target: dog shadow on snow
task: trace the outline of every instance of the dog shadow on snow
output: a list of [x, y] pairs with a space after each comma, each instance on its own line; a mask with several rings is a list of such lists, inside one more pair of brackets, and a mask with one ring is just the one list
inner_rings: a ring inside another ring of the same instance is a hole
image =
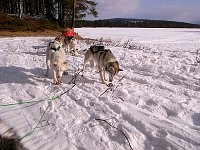
[[10, 66], [8, 67], [0, 67], [0, 84], [7, 83], [27, 84], [38, 85], [37, 83], [40, 82], [45, 82], [44, 79], [44, 69], [41, 68], [27, 69], [20, 67], [14, 66]]

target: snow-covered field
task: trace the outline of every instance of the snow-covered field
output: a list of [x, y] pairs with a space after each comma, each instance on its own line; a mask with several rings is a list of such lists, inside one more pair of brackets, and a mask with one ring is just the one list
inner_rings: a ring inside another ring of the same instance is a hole
[[[126, 150], [130, 149], [139, 150], [200, 150], [200, 67], [197, 62], [200, 57], [196, 53], [200, 46], [200, 29], [143, 29], [139, 28], [133, 29], [111, 28], [80, 28], [75, 30], [80, 36], [97, 40], [91, 40], [79, 41], [80, 50], [78, 57], [67, 55], [69, 66], [68, 74], [63, 77], [63, 84], [58, 86], [52, 84], [52, 79], [44, 76], [46, 68], [45, 61], [45, 51], [47, 43], [55, 37], [30, 37], [0, 38], [0, 118], [13, 127], [22, 138], [22, 142], [29, 150]], [[83, 78], [79, 73], [84, 59], [82, 50], [89, 48], [91, 44], [103, 44], [112, 50], [119, 62], [121, 67], [124, 71], [119, 73], [114, 80], [114, 86], [110, 89], [100, 82], [99, 74], [94, 70], [88, 67]]]

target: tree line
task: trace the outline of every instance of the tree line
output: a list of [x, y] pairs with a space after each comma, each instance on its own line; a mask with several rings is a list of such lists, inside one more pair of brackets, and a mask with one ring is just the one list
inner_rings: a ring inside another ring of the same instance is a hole
[[[88, 21], [83, 19], [87, 15], [91, 15], [95, 17], [99, 16], [97, 10], [96, 12], [96, 7], [97, 3], [92, 0], [0, 0], [0, 13], [18, 16], [19, 18], [32, 17], [43, 19], [54, 20], [58, 22], [60, 26], [64, 28], [71, 27], [74, 19], [75, 21], [75, 27], [128, 27], [132, 28], [132, 27], [155, 28], [200, 28], [200, 25], [193, 24], [181, 22], [168, 21], [154, 20], [130, 19], [126, 19], [120, 18], [100, 20]], [[74, 7], [76, 8], [74, 12]]]
[[183, 22], [168, 21], [156, 20], [151, 20], [133, 19], [126, 19], [122, 18], [120, 19], [114, 18], [116, 19], [112, 19], [96, 20], [92, 21], [84, 20], [77, 20], [75, 23], [77, 28], [78, 27], [121, 27], [134, 28], [138, 27], [145, 28], [200, 28], [200, 25], [196, 24], [187, 23]]
[[76, 19], [81, 19], [85, 17], [87, 16], [85, 15], [92, 15], [95, 17], [99, 16], [98, 15], [98, 11], [97, 13], [96, 8], [97, 3], [96, 3], [92, 0], [0, 0], [0, 12], [6, 14], [13, 14], [17, 16], [19, 16], [19, 18], [28, 17], [37, 17], [40, 19], [42, 19], [55, 20], [59, 22], [60, 26], [65, 28], [69, 27], [72, 23], [73, 19], [74, 7], [74, 1], [75, 3], [75, 15]]

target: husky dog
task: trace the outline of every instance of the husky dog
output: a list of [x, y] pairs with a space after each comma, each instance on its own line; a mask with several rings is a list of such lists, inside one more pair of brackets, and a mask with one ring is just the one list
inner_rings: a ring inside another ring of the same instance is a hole
[[69, 45], [71, 52], [71, 53], [73, 56], [77, 56], [78, 54], [77, 50], [78, 52], [78, 41], [73, 37], [70, 41], [70, 45]]
[[76, 46], [78, 46], [77, 41], [74, 37], [75, 34], [74, 29], [75, 28], [67, 28], [62, 31], [62, 35], [60, 36], [62, 36], [66, 39], [64, 39], [64, 44], [66, 48], [66, 52], [69, 52], [73, 55], [78, 55], [77, 51], [78, 47]]
[[9, 127], [6, 123], [1, 120], [0, 121], [0, 150], [28, 150], [19, 142], [21, 141], [20, 138], [13, 129]]
[[56, 38], [60, 40], [62, 42], [63, 46], [64, 48], [65, 46], [65, 52], [68, 53], [68, 52], [71, 53], [72, 56], [77, 56], [78, 54], [77, 49], [78, 51], [78, 41], [73, 37], [75, 36], [70, 36], [58, 35]]
[[66, 52], [68, 52], [72, 54], [73, 56], [77, 56], [79, 54], [77, 52], [78, 48], [78, 44], [77, 40], [73, 37], [65, 37], [64, 44], [66, 47]]
[[60, 85], [58, 84], [62, 83], [61, 79], [64, 71], [67, 69], [67, 61], [65, 59], [65, 51], [63, 47], [62, 42], [60, 37], [56, 37], [55, 40], [49, 43], [46, 52], [46, 59], [47, 69], [46, 76], [50, 75], [49, 74], [49, 68], [51, 68], [53, 72], [53, 81], [55, 85]]
[[[95, 65], [98, 70], [100, 74], [100, 79], [101, 77], [102, 82], [108, 86], [112, 86], [113, 77], [118, 74], [119, 71], [121, 71], [123, 70], [119, 68], [119, 64], [115, 57], [111, 51], [111, 50], [103, 48], [105, 47], [103, 46], [91, 46], [86, 52], [84, 62], [84, 70], [87, 63], [89, 63], [93, 68], [94, 66]], [[106, 78], [106, 74], [108, 75], [109, 79], [108, 81]]]

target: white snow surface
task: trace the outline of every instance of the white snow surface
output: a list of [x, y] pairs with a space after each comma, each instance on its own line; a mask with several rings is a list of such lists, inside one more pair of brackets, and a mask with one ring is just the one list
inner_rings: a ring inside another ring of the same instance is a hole
[[[196, 53], [200, 47], [200, 29], [153, 29], [131, 28], [79, 28], [74, 30], [84, 38], [97, 39], [93, 40], [79, 41], [79, 56], [74, 56], [66, 55], [69, 65], [68, 74], [63, 76], [63, 83], [60, 85], [53, 85], [51, 77], [44, 76], [46, 70], [45, 57], [45, 52], [47, 45], [55, 37], [0, 37], [0, 119], [8, 123], [18, 134], [22, 139], [24, 146], [31, 150], [127, 150], [131, 149], [138, 150], [200, 150], [200, 64], [196, 63], [199, 57]], [[113, 82], [114, 86], [110, 88], [101, 83], [98, 72], [94, 69], [87, 67], [83, 77], [81, 74], [75, 75], [82, 68], [84, 57], [83, 50], [89, 48], [93, 44], [102, 44], [113, 52], [119, 62], [122, 71], [115, 77]], [[74, 78], [74, 83], [68, 83]], [[3, 104], [15, 104], [6, 106]]]

